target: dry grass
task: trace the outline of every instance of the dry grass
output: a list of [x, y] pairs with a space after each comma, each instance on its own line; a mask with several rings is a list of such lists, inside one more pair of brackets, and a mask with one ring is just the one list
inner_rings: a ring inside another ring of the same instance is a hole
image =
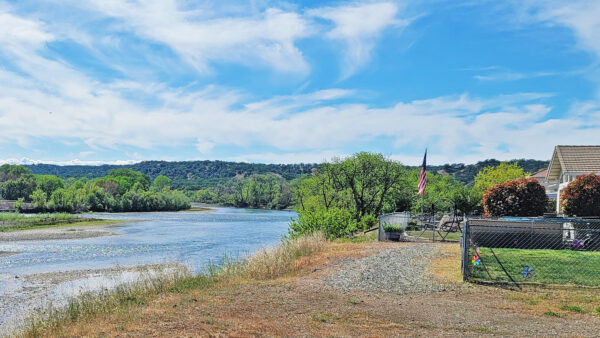
[[429, 270], [433, 277], [443, 282], [450, 283], [458, 283], [462, 282], [462, 274], [460, 268], [461, 264], [460, 255], [460, 245], [447, 243], [443, 244], [439, 243], [436, 249], [436, 253], [432, 262], [429, 266]]
[[232, 260], [228, 259], [220, 266], [209, 266], [206, 273], [193, 276], [183, 269], [144, 276], [137, 282], [122, 285], [113, 290], [93, 293], [89, 292], [69, 300], [68, 305], [62, 308], [50, 308], [30, 318], [29, 324], [24, 333], [27, 337], [75, 335], [72, 328], [81, 327], [82, 323], [100, 321], [107, 318], [120, 318], [120, 323], [126, 323], [136, 319], [135, 312], [142, 307], [146, 307], [152, 300], [165, 295], [183, 293], [193, 290], [205, 289], [212, 285], [219, 284], [226, 285], [231, 284], [233, 280], [247, 279], [262, 280], [274, 279], [302, 269], [302, 258], [312, 255], [322, 250], [327, 242], [323, 233], [316, 233], [291, 239], [284, 239], [280, 245], [269, 248], [264, 248], [252, 255], [240, 260]]
[[243, 266], [243, 275], [248, 278], [259, 280], [273, 279], [284, 275], [299, 269], [301, 265], [296, 261], [303, 257], [307, 257], [319, 252], [325, 247], [326, 241], [324, 234], [319, 232], [303, 236], [293, 239], [286, 239], [278, 246], [271, 248], [264, 248], [254, 254], [245, 260]]
[[[202, 285], [188, 281], [185, 287], [172, 288], [139, 306], [70, 323], [57, 330], [48, 330], [40, 333], [47, 336], [129, 336], [133, 337], [194, 336], [478, 336], [490, 334], [502, 335], [543, 336], [558, 332], [566, 336], [594, 336], [600, 328], [600, 318], [590, 310], [600, 307], [598, 302], [600, 295], [591, 291], [582, 292], [537, 290], [519, 292], [475, 285], [457, 290], [424, 295], [371, 294], [362, 292], [342, 293], [320, 287], [320, 278], [352, 259], [372, 255], [387, 249], [398, 250], [412, 243], [375, 243], [323, 242], [318, 246], [312, 243], [290, 245], [284, 254], [276, 254], [277, 248], [267, 249], [256, 254], [263, 259], [280, 263], [281, 270], [257, 269], [255, 275], [243, 274], [242, 267], [231, 262], [227, 276]], [[435, 278], [449, 282], [460, 281], [458, 245], [439, 244], [430, 272]], [[312, 255], [296, 258], [291, 252], [297, 247], [303, 248], [300, 252]], [[252, 258], [237, 263], [251, 264]], [[558, 313], [559, 317], [544, 313]], [[266, 279], [270, 275], [277, 279]]]

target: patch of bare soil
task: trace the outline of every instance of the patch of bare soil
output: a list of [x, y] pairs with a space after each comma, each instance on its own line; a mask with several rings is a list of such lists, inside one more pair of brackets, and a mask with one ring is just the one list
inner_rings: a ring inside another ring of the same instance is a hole
[[[448, 286], [454, 284], [456, 288], [411, 288], [411, 293], [386, 292], [381, 288], [365, 291], [355, 288], [338, 288], [326, 287], [329, 276], [344, 276], [344, 269], [357, 269], [356, 261], [373, 256], [390, 258], [389, 253], [411, 250], [422, 256], [421, 249], [415, 251], [414, 246], [423, 244], [389, 243], [340, 244], [334, 242], [321, 254], [301, 260], [302, 270], [298, 275], [267, 282], [233, 281], [206, 289], [165, 295], [126, 318], [106, 317], [92, 323], [81, 323], [68, 329], [67, 335], [112, 336], [273, 336], [478, 336], [485, 335], [518, 336], [596, 336], [600, 330], [600, 318], [595, 312], [600, 305], [600, 292], [592, 290], [555, 291], [549, 290], [529, 290], [522, 292], [477, 285], [464, 285], [460, 280], [457, 245], [432, 244], [426, 267], [418, 278], [427, 278], [431, 284], [442, 283]], [[409, 263], [410, 257], [397, 254]], [[347, 276], [360, 276], [349, 272]]]

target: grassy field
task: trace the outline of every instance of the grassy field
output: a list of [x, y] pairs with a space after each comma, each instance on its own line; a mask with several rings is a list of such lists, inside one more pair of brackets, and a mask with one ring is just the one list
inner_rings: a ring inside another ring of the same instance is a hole
[[108, 223], [113, 221], [97, 220], [80, 217], [76, 215], [65, 213], [57, 213], [35, 214], [30, 215], [17, 213], [0, 213], [0, 232], [36, 229], [55, 227], [76, 225], [80, 226], [89, 225], [99, 225]]
[[[502, 264], [515, 281], [548, 284], [572, 284], [586, 286], [600, 286], [600, 252], [591, 252], [564, 250], [533, 250], [497, 248], [493, 250]], [[489, 248], [480, 247], [480, 258], [483, 264], [472, 266], [473, 276], [477, 280], [510, 281], [492, 254]], [[526, 266], [534, 269], [530, 276], [524, 276], [523, 271]], [[489, 271], [489, 276], [483, 266]]]

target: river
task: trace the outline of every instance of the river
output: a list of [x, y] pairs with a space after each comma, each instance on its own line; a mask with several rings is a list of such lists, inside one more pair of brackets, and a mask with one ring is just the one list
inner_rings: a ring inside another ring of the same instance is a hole
[[[261, 247], [278, 243], [287, 232], [290, 218], [295, 216], [294, 212], [225, 208], [216, 208], [208, 212], [115, 213], [98, 213], [83, 216], [95, 218], [121, 220], [125, 222], [108, 227], [116, 235], [83, 239], [9, 242], [0, 242], [0, 252], [13, 252], [17, 254], [0, 257], [0, 333], [9, 326], [9, 321], [14, 322], [32, 308], [43, 308], [46, 303], [60, 304], [62, 298], [74, 295], [85, 289], [111, 287], [131, 277], [132, 272], [112, 273], [111, 278], [103, 278], [101, 271], [124, 270], [128, 267], [152, 264], [181, 263], [194, 273], [200, 272], [210, 263], [219, 263], [225, 255], [236, 257], [253, 252]], [[72, 274], [72, 278], [57, 278], [58, 275], [67, 276], [74, 271], [86, 271], [86, 273]], [[19, 304], [19, 310], [13, 308]]]

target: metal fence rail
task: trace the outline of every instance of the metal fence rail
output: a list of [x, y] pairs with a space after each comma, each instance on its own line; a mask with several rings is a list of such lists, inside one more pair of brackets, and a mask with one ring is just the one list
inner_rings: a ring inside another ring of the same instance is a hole
[[520, 286], [525, 284], [560, 285], [567, 285], [591, 287], [600, 287], [600, 219], [553, 219], [537, 218], [533, 219], [508, 218], [504, 219], [474, 219], [466, 221], [465, 232], [462, 243], [462, 259], [463, 275], [465, 280], [480, 282], [510, 284]]

